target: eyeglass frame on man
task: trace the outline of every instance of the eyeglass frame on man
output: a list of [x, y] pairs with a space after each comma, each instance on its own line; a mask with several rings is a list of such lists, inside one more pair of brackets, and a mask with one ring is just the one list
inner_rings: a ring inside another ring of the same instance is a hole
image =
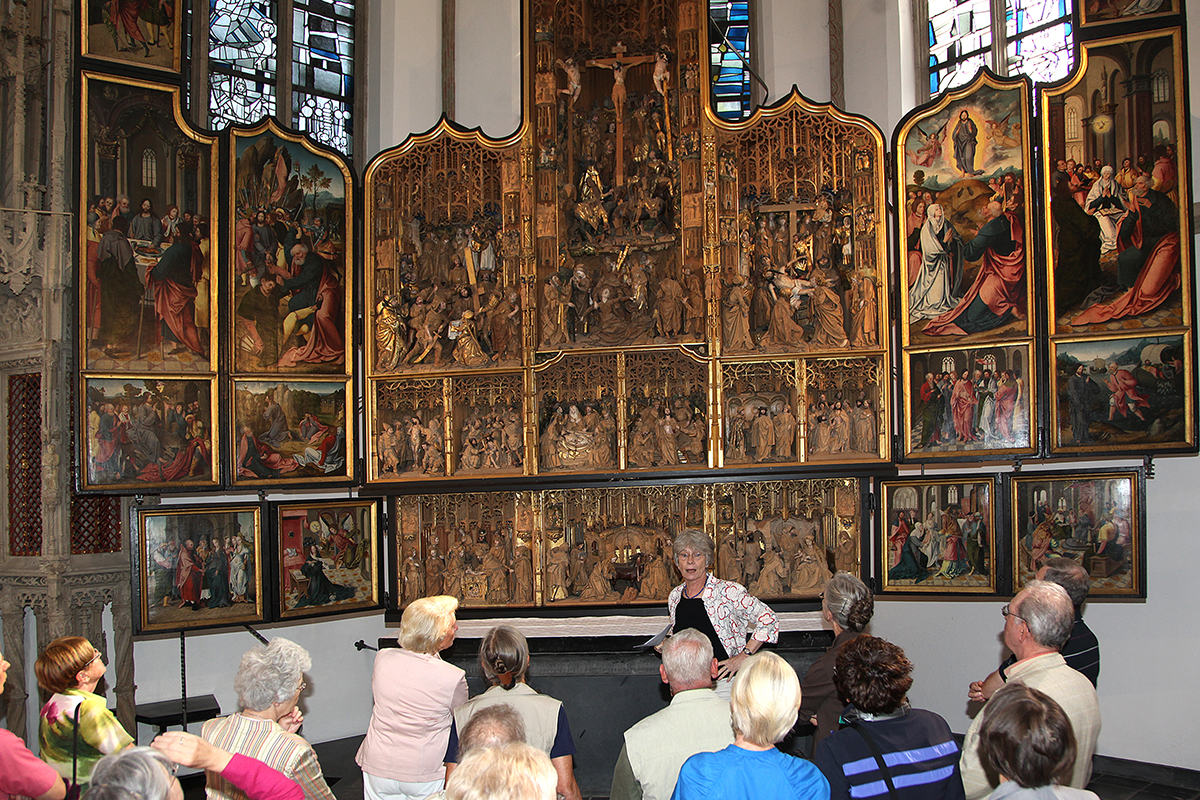
[[1011, 603], [1006, 603], [1001, 610], [1002, 615], [1006, 618], [1012, 617], [1020, 620], [1028, 625], [1028, 620], [1010, 609]]

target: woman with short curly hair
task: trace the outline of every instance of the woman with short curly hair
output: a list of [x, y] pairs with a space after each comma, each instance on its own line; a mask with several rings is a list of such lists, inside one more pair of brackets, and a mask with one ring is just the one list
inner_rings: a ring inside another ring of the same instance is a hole
[[[813, 761], [830, 782], [832, 800], [863, 797], [889, 782], [896, 787], [895, 800], [964, 800], [964, 791], [958, 765], [959, 749], [945, 720], [931, 711], [909, 708], [905, 698], [912, 684], [912, 665], [901, 648], [882, 639], [863, 634], [848, 641], [837, 654], [834, 678], [838, 693], [850, 703], [840, 715], [846, 726], [823, 739], [814, 749]], [[885, 765], [880, 767], [874, 753], [880, 753]]]

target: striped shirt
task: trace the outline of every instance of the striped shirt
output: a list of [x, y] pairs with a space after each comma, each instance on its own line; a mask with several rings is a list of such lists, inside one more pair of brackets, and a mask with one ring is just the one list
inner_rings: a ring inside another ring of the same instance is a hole
[[[878, 747], [900, 800], [964, 800], [964, 791], [958, 769], [959, 749], [945, 720], [935, 713], [920, 709], [911, 709], [905, 715], [860, 722]], [[889, 797], [889, 787], [870, 748], [859, 731], [847, 726], [823, 739], [814, 750], [813, 761], [830, 782], [830, 800], [864, 800]]]
[[[310, 744], [301, 737], [287, 732], [277, 722], [236, 714], [204, 722], [201, 736], [214, 745], [232, 753], [240, 754], [256, 759], [277, 770], [301, 786], [306, 800], [334, 800], [334, 796], [323, 777], [320, 765]], [[247, 800], [247, 795], [218, 773], [207, 771], [206, 800]]]

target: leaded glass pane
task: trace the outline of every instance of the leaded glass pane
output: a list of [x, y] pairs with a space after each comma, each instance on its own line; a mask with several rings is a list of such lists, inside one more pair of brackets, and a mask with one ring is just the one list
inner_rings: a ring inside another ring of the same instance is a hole
[[745, 0], [709, 0], [709, 11], [712, 23], [724, 36], [715, 38], [710, 44], [710, 69], [715, 113], [722, 118], [733, 121], [741, 120], [751, 113], [751, 98], [750, 75], [747, 65], [750, 59], [749, 36], [749, 2]]
[[210, 68], [226, 67], [232, 71], [262, 73], [273, 78], [276, 67], [276, 42], [275, 3], [250, 0], [210, 0], [210, 39], [209, 52]]
[[1072, 30], [1069, 7], [1066, 0], [1009, 0], [1006, 23], [1008, 75], [1025, 74], [1036, 82], [1052, 82], [1064, 77], [1070, 72], [1073, 62]]
[[316, 140], [332, 148], [348, 154], [351, 149], [352, 135], [352, 109], [350, 104], [331, 98], [293, 92], [295, 112], [296, 128], [309, 134]]
[[992, 30], [988, 0], [929, 0], [929, 38], [930, 88], [931, 94], [969, 82], [981, 66], [989, 63], [988, 55], [992, 39]]
[[275, 100], [274, 87], [268, 83], [257, 82], [242, 76], [234, 76], [211, 72], [209, 76], [210, 100], [210, 128], [221, 128], [227, 125], [256, 121], [267, 116], [273, 116], [275, 112]]
[[293, 124], [328, 146], [349, 154], [352, 140], [350, 122], [353, 103], [354, 3], [322, 0], [295, 0], [293, 14], [293, 61], [291, 73], [293, 88]]

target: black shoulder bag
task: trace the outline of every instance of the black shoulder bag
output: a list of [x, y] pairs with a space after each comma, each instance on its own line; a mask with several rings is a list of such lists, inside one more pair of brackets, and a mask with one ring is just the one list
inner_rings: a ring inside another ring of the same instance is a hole
[[868, 746], [878, 765], [881, 774], [888, 788], [889, 796], [894, 800], [899, 800], [899, 796], [882, 754], [879, 748], [860, 721], [856, 720], [848, 723], [848, 726], [858, 732]]
[[82, 792], [82, 788], [78, 782], [77, 777], [78, 742], [79, 734], [79, 710], [82, 702], [75, 706], [73, 722], [74, 723], [73, 738], [72, 761], [72, 777], [70, 783], [68, 784], [64, 800], [79, 800]]

